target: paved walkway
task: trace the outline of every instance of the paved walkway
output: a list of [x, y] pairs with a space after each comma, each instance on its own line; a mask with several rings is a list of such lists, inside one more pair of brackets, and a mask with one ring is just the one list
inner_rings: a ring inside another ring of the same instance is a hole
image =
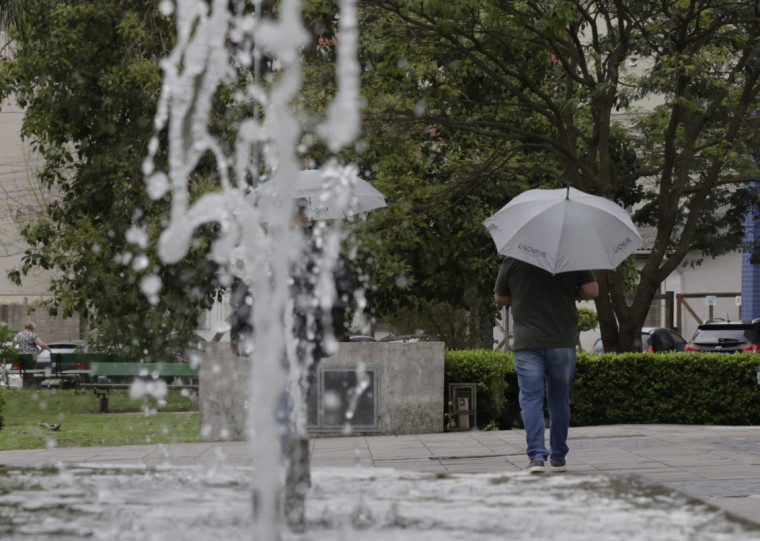
[[[738, 517], [760, 525], [760, 427], [689, 426], [679, 425], [618, 425], [571, 428], [567, 475], [582, 475], [589, 472], [617, 475], [635, 474], [702, 500]], [[451, 473], [489, 473], [520, 470], [526, 466], [524, 430], [429, 434], [422, 435], [316, 438], [311, 441], [313, 467], [386, 467], [405, 470]], [[223, 460], [226, 465], [251, 467], [252, 461], [246, 442], [208, 443], [6, 451], [0, 452], [0, 466], [35, 466], [53, 463], [99, 463], [115, 465], [211, 465]]]

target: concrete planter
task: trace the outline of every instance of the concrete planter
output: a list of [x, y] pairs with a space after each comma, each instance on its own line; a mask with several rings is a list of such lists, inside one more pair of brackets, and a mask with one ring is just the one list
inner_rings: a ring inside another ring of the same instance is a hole
[[[373, 387], [364, 395], [362, 417], [370, 420], [362, 423], [350, 433], [397, 434], [442, 433], [444, 425], [444, 343], [401, 343], [364, 342], [359, 343], [341, 343], [337, 354], [323, 360], [320, 365], [320, 377], [313, 391], [318, 394], [312, 401], [311, 418], [323, 420], [323, 414], [317, 415], [315, 408], [324, 408], [324, 398], [329, 392], [324, 385], [339, 383], [341, 377], [353, 378], [357, 367], [362, 366], [372, 377]], [[245, 440], [249, 400], [249, 378], [256, 361], [246, 358], [233, 356], [228, 343], [210, 342], [205, 344], [200, 373], [200, 441]], [[334, 436], [343, 432], [342, 426], [327, 421], [327, 424], [311, 424], [310, 433]]]

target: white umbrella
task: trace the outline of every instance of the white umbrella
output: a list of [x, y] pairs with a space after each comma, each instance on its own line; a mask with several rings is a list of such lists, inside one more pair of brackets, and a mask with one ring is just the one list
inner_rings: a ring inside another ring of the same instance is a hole
[[541, 189], [529, 190], [519, 195], [484, 222], [496, 245], [499, 253], [533, 264], [554, 274], [567, 271], [593, 269], [613, 269], [643, 244], [641, 237], [627, 212], [617, 204], [605, 198], [588, 194], [570, 187], [564, 189], [546, 190]]
[[[308, 203], [307, 217], [312, 220], [339, 219], [348, 218], [356, 214], [387, 206], [386, 199], [383, 194], [366, 181], [353, 174], [347, 176], [335, 175], [318, 170], [302, 170], [297, 173], [292, 194], [292, 199], [306, 199]], [[260, 204], [268, 198], [275, 195], [275, 185], [265, 182], [253, 192], [252, 197]]]

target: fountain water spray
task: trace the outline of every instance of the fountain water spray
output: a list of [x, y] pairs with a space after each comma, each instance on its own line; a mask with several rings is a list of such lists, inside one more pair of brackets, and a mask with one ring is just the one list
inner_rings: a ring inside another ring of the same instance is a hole
[[[256, 539], [269, 540], [279, 538], [279, 496], [282, 490], [280, 435], [274, 415], [286, 387], [297, 404], [293, 411], [302, 412], [303, 397], [298, 392], [303, 375], [293, 369], [304, 365], [293, 358], [294, 354], [288, 279], [293, 262], [304, 249], [303, 239], [291, 233], [289, 221], [293, 211], [293, 183], [298, 169], [302, 130], [292, 104], [302, 85], [301, 52], [309, 43], [297, 0], [284, 0], [278, 4], [277, 18], [261, 17], [261, 0], [255, 3], [253, 13], [231, 8], [229, 0], [163, 0], [159, 7], [164, 15], [176, 18], [177, 43], [171, 54], [160, 62], [164, 80], [155, 122], [155, 132], [143, 167], [149, 194], [155, 199], [171, 195], [171, 217], [159, 240], [159, 255], [165, 263], [176, 263], [186, 255], [196, 229], [205, 224], [218, 224], [219, 234], [208, 255], [234, 278], [242, 280], [253, 293], [252, 323], [255, 347], [252, 357], [240, 361], [255, 360], [254, 375], [251, 379], [251, 408], [249, 412], [249, 433], [256, 469], [254, 479]], [[341, 6], [337, 80], [339, 90], [324, 122], [317, 130], [334, 152], [353, 140], [359, 131], [356, 17], [355, 0], [343, 0]], [[220, 85], [234, 85], [240, 70], [248, 70], [266, 55], [279, 72], [267, 89], [256, 78], [236, 89], [239, 101], [254, 104], [255, 115], [241, 121], [232, 143], [218, 140], [209, 129], [212, 100]], [[322, 234], [323, 251], [316, 282], [316, 301], [328, 312], [335, 294], [327, 279], [338, 256], [338, 228]], [[201, 158], [214, 157], [219, 187], [191, 202], [189, 181]], [[275, 196], [258, 206], [250, 204], [246, 196], [262, 179], [276, 186]], [[350, 184], [339, 181], [351, 175], [336, 167], [332, 172], [335, 191], [345, 190], [343, 201], [348, 209]], [[164, 135], [168, 141], [168, 164], [165, 172], [157, 167], [154, 158]], [[297, 428], [305, 430], [301, 414]]]

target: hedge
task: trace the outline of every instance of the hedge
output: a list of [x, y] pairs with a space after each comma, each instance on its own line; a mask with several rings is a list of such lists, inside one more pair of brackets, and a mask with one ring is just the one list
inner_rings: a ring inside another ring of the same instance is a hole
[[448, 350], [445, 354], [445, 403], [448, 411], [449, 395], [449, 383], [477, 383], [477, 410], [476, 415], [478, 428], [489, 426], [507, 429], [520, 419], [520, 410], [517, 402], [518, 390], [513, 356], [505, 352], [481, 349], [475, 350]]
[[760, 363], [760, 355], [752, 353], [730, 354], [700, 353], [677, 353], [665, 354], [642, 353], [626, 354], [580, 355], [571, 396], [573, 425], [624, 424], [654, 423], [661, 424], [690, 424], [753, 425], [760, 424], [760, 392], [757, 381], [757, 370]]
[[[639, 353], [591, 355], [579, 352], [575, 379], [571, 390], [572, 426], [585, 426], [615, 424], [696, 424], [751, 425], [760, 424], [760, 388], [757, 381], [757, 373], [760, 357], [757, 353], [726, 354], [702, 353]], [[477, 383], [477, 424], [479, 428], [494, 427], [505, 429], [521, 426], [517, 381], [512, 354], [503, 351], [475, 350], [450, 351], [446, 351], [446, 403], [448, 403], [448, 383]]]

